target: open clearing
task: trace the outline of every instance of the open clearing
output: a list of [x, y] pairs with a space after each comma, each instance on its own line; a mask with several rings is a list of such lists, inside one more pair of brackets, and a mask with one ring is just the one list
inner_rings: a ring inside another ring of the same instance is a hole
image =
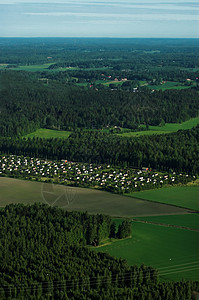
[[165, 134], [169, 133], [176, 132], [179, 130], [185, 130], [190, 129], [198, 125], [199, 123], [199, 116], [195, 118], [193, 118], [191, 119], [182, 123], [167, 123], [163, 126], [149, 126], [149, 130], [146, 130], [134, 132], [125, 132], [121, 134], [121, 133], [118, 135], [130, 137], [133, 136], [139, 136], [137, 137], [144, 135]]
[[67, 139], [71, 133], [70, 131], [63, 131], [55, 130], [40, 128], [41, 129], [37, 129], [35, 132], [25, 135], [26, 138], [31, 138], [35, 137], [42, 138], [63, 138]]
[[[199, 124], [199, 117], [196, 117], [182, 123], [181, 124], [177, 123], [169, 123], [164, 125], [166, 126], [149, 126], [149, 130], [146, 130], [134, 132], [129, 131], [122, 133], [116, 135], [118, 135], [127, 137], [131, 137], [133, 136], [138, 137], [143, 135], [164, 134], [168, 133], [175, 132], [181, 129], [181, 130], [190, 129]], [[71, 133], [70, 131], [53, 130], [51, 129], [40, 128], [35, 131], [35, 132], [25, 135], [25, 137], [29, 137], [31, 138], [35, 137], [44, 138], [68, 138]], [[94, 131], [109, 132], [109, 129], [104, 129], [100, 130], [96, 129], [88, 129], [85, 131]], [[126, 130], [125, 128], [124, 131]]]
[[0, 197], [0, 206], [3, 207], [8, 204], [17, 203], [31, 204], [37, 202], [46, 203], [53, 206], [57, 206], [65, 208], [69, 210], [86, 211], [89, 213], [101, 213], [119, 217], [123, 217], [146, 216], [176, 214], [185, 214], [189, 210], [177, 207], [143, 200], [119, 195], [97, 190], [71, 187], [60, 185], [50, 184], [16, 179], [4, 177], [0, 177], [0, 188], [1, 192]]
[[117, 241], [105, 246], [94, 249], [96, 251], [105, 252], [118, 258], [123, 257], [131, 265], [135, 264], [140, 265], [143, 263], [146, 265], [150, 265], [158, 269], [161, 280], [180, 280], [184, 279], [193, 280], [198, 280], [199, 276], [199, 233], [197, 232], [181, 229], [160, 226], [156, 225], [133, 222], [132, 227], [132, 237], [128, 239]]
[[182, 226], [194, 229], [199, 229], [199, 214], [197, 213], [190, 213], [192, 214], [181, 215], [177, 215], [161, 216], [157, 216], [141, 217], [137, 217], [134, 219], [141, 220], [148, 222], [152, 222], [162, 224], [166, 224], [178, 226]]
[[145, 191], [137, 192], [129, 194], [129, 196], [130, 196], [141, 199], [153, 201], [161, 203], [169, 204], [174, 205], [199, 211], [199, 186], [179, 186], [175, 187], [171, 187]]
[[168, 132], [169, 131], [175, 132], [179, 130], [183, 130], [190, 129], [198, 125], [199, 123], [199, 116], [195, 118], [193, 118], [182, 123], [167, 123], [163, 126], [149, 126], [149, 130], [162, 131]]
[[160, 85], [147, 85], [148, 88], [156, 90], [164, 90], [162, 91], [169, 89], [185, 89], [190, 88], [190, 86], [186, 86], [182, 84], [179, 82], [166, 81], [166, 82]]

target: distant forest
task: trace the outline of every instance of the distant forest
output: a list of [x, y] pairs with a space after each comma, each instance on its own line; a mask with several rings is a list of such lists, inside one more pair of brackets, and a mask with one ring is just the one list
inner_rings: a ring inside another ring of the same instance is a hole
[[[183, 171], [195, 174], [199, 172], [199, 140], [198, 127], [192, 129], [171, 134], [135, 138], [119, 136], [103, 132], [99, 129], [109, 130], [114, 127], [118, 129], [125, 128], [136, 131], [146, 129], [151, 125], [163, 125], [167, 123], [179, 123], [198, 116], [199, 112], [199, 99], [198, 95], [199, 85], [198, 75], [199, 65], [199, 48], [197, 39], [69, 39], [47, 39], [11, 39], [1, 38], [0, 69], [0, 153], [4, 153], [55, 159], [67, 159], [75, 161], [93, 162], [136, 167], [149, 167], [161, 170], [174, 170]], [[71, 131], [72, 133], [67, 140], [55, 139], [24, 139], [25, 135], [40, 128], [45, 128]], [[175, 89], [155, 90], [147, 88], [146, 84], [161, 85], [164, 80], [178, 81], [184, 86], [179, 86]], [[17, 69], [21, 67], [36, 66], [36, 71], [31, 72]], [[117, 87], [112, 83], [108, 86], [100, 82], [115, 82], [120, 81]], [[40, 69], [39, 64], [46, 67]]]
[[79, 128], [95, 128], [99, 129], [105, 127], [117, 126], [125, 128], [137, 129], [140, 124], [151, 125], [157, 125], [167, 123], [181, 122], [197, 116], [199, 109], [198, 92], [192, 89], [178, 90], [154, 91], [149, 90], [134, 92], [125, 91], [97, 90], [88, 89], [70, 85], [59, 82], [53, 82], [49, 85], [45, 85], [26, 72], [2, 71], [0, 75], [1, 76], [0, 105], [1, 112], [0, 117], [0, 136], [21, 136], [42, 127], [66, 130], [73, 130]]

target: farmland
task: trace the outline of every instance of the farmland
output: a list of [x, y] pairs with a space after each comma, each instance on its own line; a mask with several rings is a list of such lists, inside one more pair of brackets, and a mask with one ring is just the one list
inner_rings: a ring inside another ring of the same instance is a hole
[[199, 117], [196, 117], [181, 123], [167, 123], [163, 126], [149, 126], [148, 130], [139, 131], [133, 132], [132, 131], [121, 133], [118, 135], [123, 136], [132, 137], [130, 136], [138, 137], [144, 135], [165, 134], [169, 133], [176, 132], [179, 130], [185, 130], [190, 129], [198, 125], [199, 123]]
[[[199, 124], [199, 117], [196, 117], [182, 123], [167, 123], [163, 126], [149, 126], [149, 130], [135, 131], [131, 131], [130, 129], [122, 128], [120, 133], [118, 134], [119, 136], [132, 137], [137, 137], [145, 135], [154, 135], [165, 134], [173, 132], [177, 132], [179, 130], [185, 130], [190, 129], [194, 127], [198, 124]], [[25, 137], [30, 138], [36, 137], [43, 138], [68, 138], [71, 133], [70, 131], [55, 130], [49, 129], [41, 128], [36, 130], [36, 131], [29, 134], [25, 135]], [[104, 129], [83, 129], [86, 131], [94, 131], [109, 132], [112, 128], [108, 129], [106, 128]], [[113, 128], [113, 133], [114, 133], [114, 129]]]
[[[108, 193], [90, 189], [66, 187], [61, 185], [48, 184], [40, 182], [33, 182], [9, 178], [0, 178], [0, 190], [1, 188], [0, 203], [0, 207], [13, 203], [18, 203], [31, 204], [35, 202], [46, 203], [54, 206], [58, 206], [68, 210], [87, 211], [90, 213], [105, 213], [113, 216], [134, 217], [141, 217], [139, 219], [157, 222], [185, 226], [195, 228], [197, 227], [198, 215], [194, 214], [186, 214], [187, 210], [172, 206], [142, 200]], [[95, 251], [105, 251], [117, 257], [125, 258], [129, 264], [142, 264], [151, 265], [159, 270], [162, 280], [197, 279], [198, 271], [196, 262], [198, 258], [198, 250], [197, 242], [199, 233], [192, 231], [137, 222], [133, 222], [132, 229], [132, 238], [114, 242], [99, 248], [95, 248]], [[118, 225], [122, 219], [116, 219]]]
[[20, 71], [26, 71], [33, 72], [42, 71], [46, 71], [50, 70], [48, 68], [51, 64], [52, 66], [52, 62], [50, 63], [42, 64], [38, 65], [34, 64], [36, 65], [27, 65], [21, 66], [11, 67], [10, 68], [8, 64], [2, 65], [0, 67], [2, 69], [8, 68], [13, 70]]
[[183, 85], [182, 83], [178, 82], [177, 82], [168, 81], [164, 83], [159, 85], [147, 85], [148, 88], [156, 90], [164, 90], [162, 91], [169, 89], [183, 89], [190, 88], [190, 86]]
[[18, 65], [14, 66], [7, 64], [0, 64], [0, 70], [3, 69], [7, 69], [19, 71], [37, 72], [44, 71], [50, 71], [48, 72], [57, 71], [57, 72], [60, 71], [77, 70], [81, 70], [94, 71], [98, 70], [99, 71], [103, 71], [108, 69], [110, 69], [105, 67], [97, 68], [87, 68], [71, 67], [59, 67], [52, 69], [48, 67], [53, 66], [51, 65], [55, 64], [55, 62], [51, 62], [49, 63], [42, 64], [24, 65]]
[[99, 213], [108, 214], [112, 216], [125, 217], [144, 216], [172, 214], [184, 214], [188, 211], [185, 209], [159, 203], [155, 203], [134, 198], [127, 197], [119, 195], [91, 189], [78, 188], [74, 187], [69, 187], [61, 185], [50, 184], [39, 182], [33, 182], [9, 178], [0, 178], [0, 190], [1, 188], [0, 203], [0, 207], [13, 203], [31, 204], [35, 202], [40, 202], [67, 208], [67, 209], [81, 211], [87, 211], [90, 213]]
[[190, 209], [199, 210], [199, 186], [179, 186], [175, 187], [170, 187], [154, 190], [131, 193], [130, 196], [135, 197], [141, 199], [153, 201], [157, 202], [162, 203], [179, 206], [181, 207], [185, 207]]
[[142, 220], [148, 222], [165, 224], [177, 226], [182, 226], [194, 229], [199, 229], [199, 214], [195, 213], [196, 214], [177, 215], [163, 216], [157, 216], [143, 217], [139, 217], [135, 218], [137, 221]]
[[199, 273], [199, 263], [198, 259], [199, 247], [199, 233], [187, 230], [160, 226], [157, 225], [132, 222], [132, 237], [121, 241], [116, 241], [108, 245], [104, 245], [103, 247], [96, 248], [95, 251], [107, 252], [112, 256], [125, 258], [130, 265], [136, 264], [140, 265], [143, 263], [147, 265], [152, 265], [158, 269], [161, 280], [181, 280], [182, 278], [187, 279], [197, 280]]
[[36, 131], [26, 135], [25, 137], [28, 138], [32, 138], [36, 137], [41, 138], [66, 138], [64, 139], [68, 138], [71, 133], [70, 131], [50, 130], [52, 129], [39, 128], [41, 129], [37, 129]]

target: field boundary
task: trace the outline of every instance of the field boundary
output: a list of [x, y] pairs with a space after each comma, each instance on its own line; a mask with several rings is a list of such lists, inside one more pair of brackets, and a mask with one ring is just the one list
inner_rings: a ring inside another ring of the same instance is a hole
[[[189, 208], [174, 204], [171, 204], [158, 201], [152, 200], [141, 198], [137, 198], [127, 194], [128, 195], [123, 195], [131, 198], [132, 198], [141, 200], [146, 201], [157, 203], [165, 204], [166, 205], [173, 206], [185, 209], [189, 210], [188, 211], [188, 213], [199, 213], [199, 210]], [[154, 189], [157, 190], [159, 189]]]
[[192, 231], [199, 232], [199, 229], [196, 229], [188, 227], [176, 225], [161, 223], [154, 222], [150, 221], [140, 220], [136, 219], [132, 219], [132, 221], [143, 223], [155, 225], [159, 226], [168, 227], [173, 227], [179, 229], [189, 230]]

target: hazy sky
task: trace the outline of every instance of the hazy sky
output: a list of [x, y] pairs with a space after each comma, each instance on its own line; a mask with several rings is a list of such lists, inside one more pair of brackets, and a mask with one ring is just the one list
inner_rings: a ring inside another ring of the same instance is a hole
[[0, 36], [3, 37], [158, 37], [189, 38], [199, 37], [199, 0], [184, 1], [182, 0], [113, 0], [72, 0], [0, 0]]

